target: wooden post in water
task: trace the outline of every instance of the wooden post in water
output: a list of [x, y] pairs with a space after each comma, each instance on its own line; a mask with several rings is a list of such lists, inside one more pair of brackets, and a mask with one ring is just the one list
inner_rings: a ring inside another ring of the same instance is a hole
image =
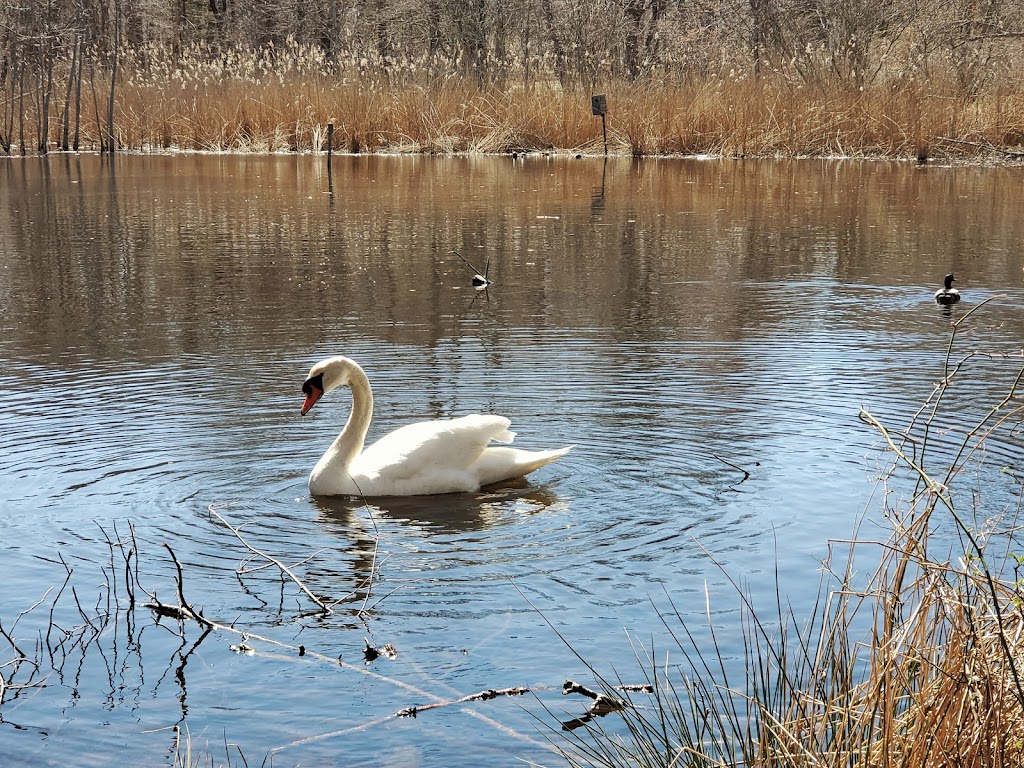
[[327, 127], [327, 163], [328, 185], [328, 192], [331, 197], [331, 201], [333, 204], [333, 181], [331, 165], [332, 165], [333, 143], [333, 139], [334, 127], [333, 123], [329, 123]]
[[331, 169], [333, 146], [333, 139], [334, 127], [333, 123], [329, 123], [327, 127], [327, 170], [329, 177], [331, 173]]
[[606, 125], [607, 100], [604, 94], [592, 95], [592, 115], [601, 117], [604, 148], [604, 155], [607, 156], [608, 151]]

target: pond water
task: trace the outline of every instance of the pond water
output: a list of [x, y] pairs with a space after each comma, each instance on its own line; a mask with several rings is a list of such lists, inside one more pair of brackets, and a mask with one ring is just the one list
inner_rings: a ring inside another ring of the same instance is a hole
[[[170, 764], [178, 726], [217, 763], [321, 764], [419, 766], [557, 763], [558, 718], [581, 715], [586, 703], [559, 694], [565, 678], [594, 685], [593, 672], [641, 677], [629, 639], [670, 646], [658, 615], [670, 604], [699, 626], [707, 608], [727, 622], [740, 606], [726, 573], [757, 593], [773, 593], [775, 580], [798, 609], [813, 599], [828, 539], [850, 537], [859, 518], [878, 514], [873, 480], [884, 462], [877, 435], [857, 419], [861, 405], [900, 428], [940, 378], [952, 322], [986, 299], [963, 343], [998, 352], [1019, 351], [1024, 325], [1022, 169], [940, 168], [887, 163], [518, 158], [335, 157], [330, 179], [320, 157], [185, 156], [9, 158], [0, 167], [0, 626], [41, 668], [14, 676], [0, 706], [0, 754], [8, 764]], [[334, 392], [302, 419], [301, 383], [313, 362], [336, 353], [352, 356], [367, 370], [377, 401], [371, 436], [418, 419], [491, 411], [510, 417], [521, 448], [577, 447], [525, 483], [474, 494], [370, 501], [313, 499], [306, 477], [349, 413], [348, 393]], [[249, 636], [156, 617], [142, 602], [177, 603], [174, 553], [186, 601]], [[404, 718], [388, 717], [399, 710], [513, 686], [530, 687], [531, 694], [452, 704]], [[931, 295], [951, 270], [966, 298], [950, 310], [937, 307]], [[322, 614], [301, 588], [248, 549], [243, 541], [279, 561], [333, 610]], [[1002, 367], [982, 367], [981, 393], [1003, 391]], [[457, 250], [495, 282], [478, 292]], [[398, 657], [364, 661], [365, 644], [394, 646]], [[1013, 496], [1013, 481], [996, 473], [979, 484]], [[738, 635], [717, 639], [726, 658], [741, 648]], [[0, 665], [17, 655], [0, 635]], [[1015, 461], [1017, 445], [992, 446]]]

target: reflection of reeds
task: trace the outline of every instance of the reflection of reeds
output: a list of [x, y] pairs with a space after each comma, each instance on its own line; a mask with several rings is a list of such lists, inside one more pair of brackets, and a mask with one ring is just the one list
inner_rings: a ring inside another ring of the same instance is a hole
[[[446, 153], [562, 150], [601, 153], [601, 123], [590, 114], [590, 91], [535, 77], [492, 85], [456, 74], [428, 75], [413, 60], [386, 70], [358, 61], [327, 61], [318, 47], [293, 45], [279, 50], [217, 52], [198, 47], [176, 53], [154, 47], [123, 53], [115, 109], [115, 124], [120, 148], [140, 150], [322, 151], [327, 123], [336, 125], [334, 150]], [[767, 72], [756, 78], [744, 73], [707, 74], [679, 80], [609, 81], [599, 86], [608, 96], [609, 150], [621, 154], [722, 154], [730, 156], [816, 156], [827, 155], [913, 157], [969, 153], [1018, 146], [1023, 138], [1024, 92], [1016, 82], [968, 98], [953, 83], [933, 85], [901, 80], [857, 88], [836, 83], [802, 84], [781, 73]], [[109, 72], [89, 66], [83, 91], [101, 96], [109, 91]], [[82, 124], [82, 148], [99, 146], [99, 119], [85, 109]], [[62, 123], [63, 101], [54, 98], [50, 106], [52, 126]], [[24, 102], [26, 125], [38, 125], [35, 103]], [[67, 78], [58, 63], [57, 82]]]
[[895, 505], [886, 504], [885, 518], [892, 527], [885, 541], [833, 542], [814, 609], [805, 622], [779, 597], [767, 613], [755, 611], [752, 598], [742, 593], [742, 665], [734, 665], [719, 644], [723, 627], [686, 618], [673, 607], [665, 624], [682, 655], [682, 667], [656, 664], [650, 654], [639, 654], [654, 691], [653, 698], [633, 696], [631, 706], [621, 712], [627, 731], [624, 738], [600, 731], [572, 737], [571, 763], [581, 765], [774, 766], [1016, 766], [1024, 763], [1024, 619], [1021, 592], [1023, 559], [1016, 533], [1020, 499], [978, 523], [977, 499], [953, 487], [985, 462], [985, 443], [1003, 439], [1021, 422], [1021, 355], [984, 357], [1013, 363], [1006, 394], [963, 425], [962, 440], [944, 444], [936, 437], [941, 420], [961, 420], [972, 398], [961, 398], [961, 406], [949, 405], [970, 383], [972, 354], [957, 362], [947, 357], [945, 376], [905, 431], [894, 433], [865, 411], [861, 417], [878, 430], [894, 460], [881, 481], [887, 500], [901, 487], [906, 495]]
[[[109, 562], [101, 566], [104, 580], [100, 587], [100, 595], [95, 606], [83, 605], [75, 586], [71, 584], [73, 571], [61, 555], [56, 556], [67, 575], [60, 587], [51, 586], [37, 602], [20, 613], [6, 628], [0, 619], [0, 706], [4, 713], [30, 690], [47, 686], [47, 669], [53, 670], [62, 678], [80, 675], [83, 662], [90, 649], [99, 647], [112, 626], [136, 608], [136, 590], [139, 586], [137, 550], [134, 527], [129, 523], [127, 535], [122, 536], [114, 525], [114, 539], [100, 526], [100, 531], [109, 550]], [[22, 619], [36, 612], [42, 612], [49, 609], [49, 625], [29, 644], [16, 637]], [[63, 597], [65, 604], [73, 604], [74, 624], [69, 628], [66, 623], [55, 620], [55, 610]], [[134, 644], [137, 630], [133, 621], [126, 625], [128, 647]]]

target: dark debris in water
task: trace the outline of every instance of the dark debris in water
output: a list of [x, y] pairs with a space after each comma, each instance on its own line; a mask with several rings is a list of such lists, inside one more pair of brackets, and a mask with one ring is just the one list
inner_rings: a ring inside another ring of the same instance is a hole
[[178, 606], [164, 604], [157, 602], [147, 602], [142, 604], [143, 607], [151, 610], [159, 617], [170, 617], [180, 621], [184, 621], [192, 617], [184, 609]]
[[654, 694], [654, 689], [653, 685], [645, 683], [646, 684], [626, 684], [617, 686], [618, 689], [627, 692], [638, 692], [650, 694]]
[[[592, 704], [582, 717], [569, 720], [562, 723], [563, 730], [570, 731], [584, 725], [595, 717], [601, 717], [612, 712], [623, 711], [630, 705], [625, 701], [589, 688], [583, 685], [567, 679], [563, 684], [562, 691], [563, 695], [579, 694], [592, 699]], [[654, 693], [653, 685], [648, 684], [628, 684], [617, 686], [618, 689], [627, 692]]]
[[365, 644], [364, 653], [364, 660], [369, 663], [382, 656], [390, 660], [397, 660], [398, 654], [397, 649], [390, 643], [380, 647], [376, 647], [370, 644], [369, 640], [364, 640]]

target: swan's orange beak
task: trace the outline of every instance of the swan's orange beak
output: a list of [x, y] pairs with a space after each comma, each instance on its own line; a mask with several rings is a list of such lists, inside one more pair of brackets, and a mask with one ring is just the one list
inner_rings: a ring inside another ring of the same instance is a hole
[[311, 409], [324, 393], [324, 390], [311, 381], [307, 381], [303, 387], [305, 398], [300, 412], [303, 417]]

